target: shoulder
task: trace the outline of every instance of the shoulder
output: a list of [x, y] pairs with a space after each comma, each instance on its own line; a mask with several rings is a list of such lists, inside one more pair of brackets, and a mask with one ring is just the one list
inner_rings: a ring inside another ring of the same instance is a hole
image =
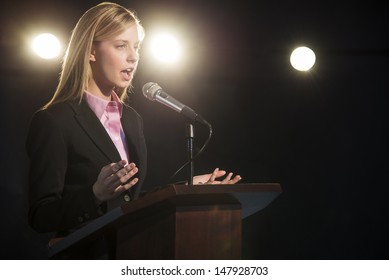
[[65, 120], [70, 117], [74, 115], [76, 112], [76, 108], [80, 106], [79, 105], [76, 101], [66, 101], [62, 102], [53, 104], [46, 108], [43, 108], [38, 110], [34, 113], [33, 118], [41, 118], [45, 119], [50, 118], [56, 119], [58, 121]]
[[61, 129], [71, 123], [74, 118], [74, 111], [72, 108], [72, 102], [67, 101], [51, 105], [49, 107], [37, 110], [32, 116], [30, 122], [30, 130], [34, 130], [51, 129], [55, 128], [55, 130]]
[[48, 107], [44, 109], [40, 110], [44, 115], [44, 113], [53, 115], [58, 116], [66, 115], [70, 114], [74, 114], [74, 108], [78, 106], [76, 101], [65, 101], [59, 103], [53, 104]]

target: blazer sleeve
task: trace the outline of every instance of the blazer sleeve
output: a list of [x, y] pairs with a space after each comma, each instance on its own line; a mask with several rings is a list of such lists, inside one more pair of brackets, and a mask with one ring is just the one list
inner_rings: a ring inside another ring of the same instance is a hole
[[67, 184], [66, 179], [68, 152], [66, 132], [60, 120], [47, 110], [41, 110], [34, 114], [30, 126], [26, 141], [26, 145], [27, 153], [30, 159], [29, 182], [29, 200], [30, 204], [29, 213], [29, 223], [32, 228], [39, 232], [55, 232], [66, 231], [70, 229], [75, 229], [81, 226], [86, 222], [99, 216], [102, 214], [95, 202], [95, 197], [93, 193], [92, 185], [87, 186], [74, 184]]

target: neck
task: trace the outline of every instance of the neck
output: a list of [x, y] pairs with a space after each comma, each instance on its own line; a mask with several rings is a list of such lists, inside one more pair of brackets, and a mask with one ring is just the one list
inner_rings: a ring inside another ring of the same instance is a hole
[[92, 94], [98, 97], [102, 98], [106, 100], [111, 100], [111, 97], [113, 89], [112, 87], [105, 87], [105, 88], [98, 85], [93, 81], [91, 81], [88, 85], [87, 89], [86, 90]]

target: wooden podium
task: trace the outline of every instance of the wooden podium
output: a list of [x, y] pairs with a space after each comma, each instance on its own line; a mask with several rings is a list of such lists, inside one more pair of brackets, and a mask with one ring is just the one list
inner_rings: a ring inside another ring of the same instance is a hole
[[58, 242], [49, 249], [49, 257], [53, 259], [59, 259], [66, 254], [98, 239], [104, 239], [108, 245], [108, 259], [241, 259], [241, 243], [242, 219], [263, 209], [277, 197], [282, 191], [280, 184], [276, 183], [263, 184], [207, 185], [170, 185], [162, 189], [148, 194], [137, 200], [128, 202], [97, 219]]

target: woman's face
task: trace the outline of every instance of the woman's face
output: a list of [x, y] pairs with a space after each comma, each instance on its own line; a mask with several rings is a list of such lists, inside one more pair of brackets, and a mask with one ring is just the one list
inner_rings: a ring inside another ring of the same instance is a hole
[[136, 70], [139, 58], [139, 48], [140, 42], [138, 28], [136, 24], [134, 24], [122, 33], [110, 40], [95, 42], [93, 44], [92, 51], [90, 57], [90, 61], [92, 72], [92, 79], [89, 84], [95, 84], [101, 91], [105, 95], [110, 95], [113, 88], [116, 87], [125, 88], [129, 86]]

